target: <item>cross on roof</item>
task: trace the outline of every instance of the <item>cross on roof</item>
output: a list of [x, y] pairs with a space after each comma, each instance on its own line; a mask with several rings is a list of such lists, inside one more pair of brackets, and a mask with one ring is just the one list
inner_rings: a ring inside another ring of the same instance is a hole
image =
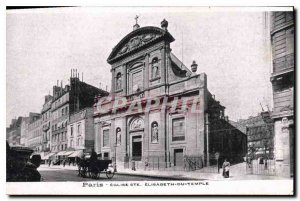
[[137, 15], [135, 16], [136, 24], [138, 24], [138, 20], [139, 16]]

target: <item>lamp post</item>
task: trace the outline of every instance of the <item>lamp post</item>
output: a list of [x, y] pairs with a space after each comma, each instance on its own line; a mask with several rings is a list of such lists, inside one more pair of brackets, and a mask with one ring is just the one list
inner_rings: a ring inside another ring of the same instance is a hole
[[114, 144], [115, 150], [115, 155], [114, 159], [115, 157], [114, 166], [114, 172], [117, 172], [117, 163], [116, 165], [117, 159], [116, 160], [117, 154], [117, 143]]

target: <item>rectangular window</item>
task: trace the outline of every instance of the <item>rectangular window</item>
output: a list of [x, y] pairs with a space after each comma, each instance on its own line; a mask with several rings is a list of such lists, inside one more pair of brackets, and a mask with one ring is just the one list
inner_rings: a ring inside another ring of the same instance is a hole
[[185, 125], [184, 119], [185, 121], [184, 117], [180, 118], [177, 118], [172, 120], [172, 141], [181, 141], [185, 140], [185, 134], [184, 130], [185, 126], [184, 123]]
[[64, 108], [62, 108], [61, 111], [62, 116], [64, 116]]
[[132, 93], [136, 93], [138, 89], [141, 90], [143, 89], [143, 71], [139, 71], [132, 74], [132, 82], [131, 87]]
[[73, 136], [73, 126], [71, 126], [71, 136]]
[[109, 130], [107, 129], [105, 130], [103, 130], [103, 147], [105, 147], [109, 146]]
[[109, 158], [109, 153], [108, 152], [104, 152], [104, 160], [108, 160]]
[[81, 124], [78, 124], [77, 127], [77, 131], [79, 136], [81, 133]]

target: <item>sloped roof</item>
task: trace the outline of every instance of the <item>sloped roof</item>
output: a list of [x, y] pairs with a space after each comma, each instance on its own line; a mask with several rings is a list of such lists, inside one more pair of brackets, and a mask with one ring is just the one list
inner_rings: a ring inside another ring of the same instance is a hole
[[170, 58], [173, 63], [177, 65], [176, 66], [180, 68], [182, 71], [186, 71], [186, 76], [189, 76], [193, 73], [181, 62], [183, 61], [180, 61], [171, 51], [170, 56]]

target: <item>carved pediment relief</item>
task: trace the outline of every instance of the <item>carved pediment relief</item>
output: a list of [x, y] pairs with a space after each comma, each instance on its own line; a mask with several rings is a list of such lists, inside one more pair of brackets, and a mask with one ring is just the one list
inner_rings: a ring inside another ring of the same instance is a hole
[[135, 130], [144, 128], [144, 120], [142, 118], [138, 117], [138, 118], [133, 119], [130, 124], [129, 128], [131, 129], [129, 130]]
[[143, 46], [147, 44], [150, 45], [152, 42], [161, 40], [165, 40], [169, 42], [173, 42], [175, 40], [171, 35], [170, 33], [165, 30], [155, 27], [149, 26], [147, 27], [138, 28], [138, 29], [131, 32], [122, 39], [113, 49], [107, 60], [110, 64], [126, 55], [126, 54]]
[[145, 44], [151, 41], [160, 36], [159, 34], [149, 33], [145, 34], [143, 34], [136, 36], [131, 39], [122, 47], [118, 53], [118, 55], [121, 55], [132, 50]]

